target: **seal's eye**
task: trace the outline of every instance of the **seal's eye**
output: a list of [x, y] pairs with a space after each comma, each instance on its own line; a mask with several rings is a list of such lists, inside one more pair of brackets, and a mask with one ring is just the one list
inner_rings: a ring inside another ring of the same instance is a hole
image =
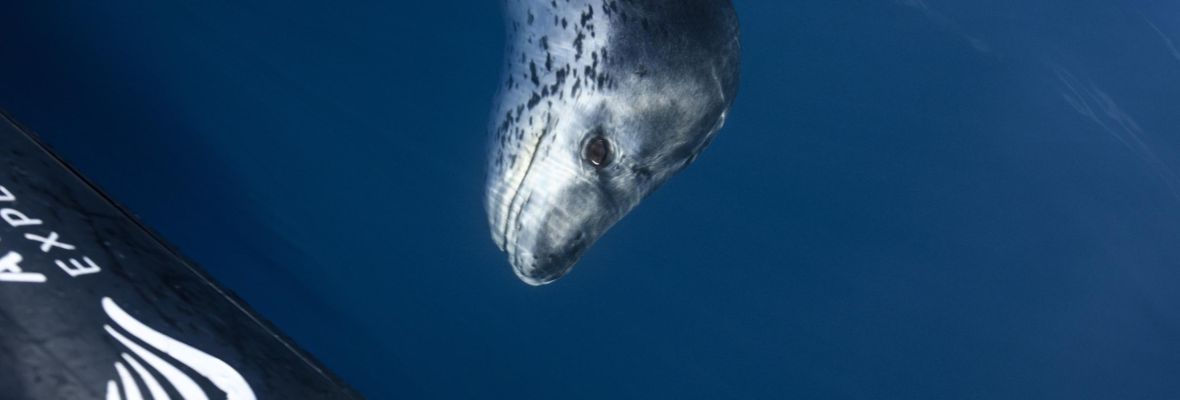
[[611, 160], [611, 150], [609, 141], [603, 137], [599, 136], [591, 139], [586, 143], [583, 155], [584, 159], [593, 166], [597, 168], [602, 168], [608, 165]]

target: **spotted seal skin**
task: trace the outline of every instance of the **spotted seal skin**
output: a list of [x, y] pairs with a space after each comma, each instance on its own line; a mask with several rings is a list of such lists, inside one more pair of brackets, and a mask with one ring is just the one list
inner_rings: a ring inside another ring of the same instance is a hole
[[492, 115], [486, 205], [493, 240], [507, 255], [516, 275], [530, 285], [543, 285], [564, 276], [591, 245], [657, 187], [695, 160], [721, 127], [738, 87], [740, 52], [737, 17], [730, 0], [507, 0], [504, 7], [509, 37], [504, 78]]

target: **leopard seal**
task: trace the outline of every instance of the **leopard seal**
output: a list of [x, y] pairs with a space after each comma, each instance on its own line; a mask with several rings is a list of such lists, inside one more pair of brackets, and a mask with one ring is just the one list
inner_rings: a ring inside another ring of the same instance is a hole
[[506, 253], [516, 275], [528, 285], [543, 285], [565, 275], [593, 243], [653, 191], [695, 160], [721, 127], [738, 89], [740, 58], [738, 19], [730, 0], [504, 0], [508, 38], [503, 79], [492, 111], [485, 205], [493, 242]]

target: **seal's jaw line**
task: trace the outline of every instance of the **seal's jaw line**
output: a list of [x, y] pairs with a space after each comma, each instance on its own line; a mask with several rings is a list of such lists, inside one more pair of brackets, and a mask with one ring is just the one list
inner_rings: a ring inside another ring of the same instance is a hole
[[492, 228], [493, 239], [502, 251], [510, 251], [509, 246], [513, 241], [513, 227], [519, 224], [519, 218], [532, 193], [526, 186], [538, 157], [539, 149], [553, 130], [554, 122], [549, 122], [539, 134], [526, 136], [519, 147], [520, 153], [513, 156], [522, 161], [511, 164], [510, 168], [498, 171], [494, 170], [488, 181], [489, 213], [493, 213]]

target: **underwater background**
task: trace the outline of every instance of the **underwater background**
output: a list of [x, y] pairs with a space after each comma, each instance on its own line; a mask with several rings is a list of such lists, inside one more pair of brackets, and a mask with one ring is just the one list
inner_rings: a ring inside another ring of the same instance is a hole
[[743, 82], [726, 127], [698, 161], [655, 193], [597, 243], [567, 278], [537, 289], [520, 283], [490, 239], [482, 206], [487, 118], [500, 73], [504, 35], [497, 2], [121, 1], [6, 2], [0, 23], [0, 106], [41, 136], [69, 161], [334, 371], [371, 398], [1180, 398], [1180, 14], [1180, 2], [1144, 0], [1024, 0], [734, 1], [742, 23]]

